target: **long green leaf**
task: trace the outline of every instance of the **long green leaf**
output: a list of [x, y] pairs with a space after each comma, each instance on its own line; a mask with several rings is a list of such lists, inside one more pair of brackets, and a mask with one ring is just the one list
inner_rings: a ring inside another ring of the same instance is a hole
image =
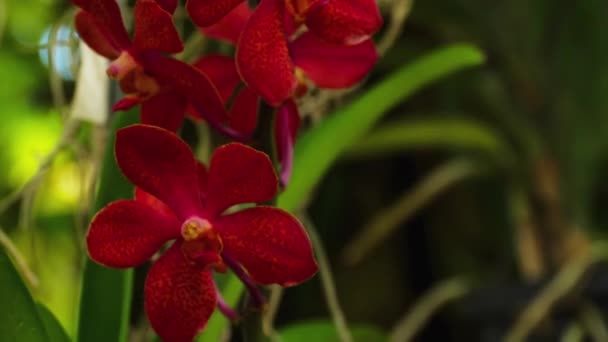
[[293, 176], [287, 190], [279, 197], [278, 202], [279, 207], [291, 211], [296, 209], [337, 158], [366, 133], [381, 117], [385, 113], [403, 101], [410, 95], [421, 88], [438, 79], [459, 70], [481, 64], [484, 60], [484, 56], [477, 48], [467, 45], [460, 44], [437, 50], [398, 70], [347, 106], [337, 112], [319, 125], [302, 136], [296, 145]]
[[43, 323], [48, 336], [51, 342], [70, 342], [71, 340], [57, 319], [54, 315], [44, 304], [38, 303], [37, 306], [39, 315]]
[[37, 307], [30, 294], [4, 249], [0, 247], [0, 337], [0, 341], [13, 342], [25, 341], [32, 342], [45, 342], [50, 341], [46, 333], [43, 322], [38, 314]]
[[[128, 328], [132, 290], [133, 270], [117, 270], [104, 267], [87, 258], [85, 266], [81, 298], [77, 341], [88, 342], [126, 341], [128, 333]], [[118, 114], [113, 117], [99, 182], [98, 189], [94, 210], [96, 212], [113, 200], [132, 197], [133, 188], [120, 171], [115, 163], [114, 152], [115, 133], [117, 129], [136, 122], [138, 118], [136, 112]]]
[[352, 157], [376, 157], [399, 153], [421, 148], [427, 149], [432, 148], [454, 151], [469, 151], [481, 153], [495, 161], [501, 163], [509, 162], [513, 157], [512, 152], [508, 147], [505, 141], [498, 134], [479, 122], [465, 118], [421, 118], [416, 119], [407, 119], [385, 124], [373, 130], [367, 135], [349, 148], [348, 155]]

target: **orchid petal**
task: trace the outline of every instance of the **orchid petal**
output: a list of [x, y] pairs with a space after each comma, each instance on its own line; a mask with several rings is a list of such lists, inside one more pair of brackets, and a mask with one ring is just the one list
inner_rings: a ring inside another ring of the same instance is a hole
[[178, 130], [184, 118], [187, 102], [182, 96], [175, 92], [166, 92], [152, 97], [142, 103], [140, 114], [141, 114], [141, 123], [158, 126], [174, 132]]
[[210, 271], [191, 262], [186, 259], [181, 249], [181, 240], [179, 240], [152, 265], [148, 274], [145, 284], [145, 311], [152, 327], [162, 340], [170, 342], [191, 342], [199, 331], [203, 329], [215, 308], [217, 298], [214, 282]]
[[80, 38], [93, 50], [97, 53], [109, 59], [114, 59], [119, 56], [120, 52], [117, 48], [110, 43], [110, 40], [104, 31], [97, 26], [95, 19], [92, 15], [85, 11], [81, 10], [75, 15], [75, 28]]
[[298, 109], [294, 101], [290, 99], [281, 106], [277, 112], [277, 115], [275, 123], [275, 138], [277, 149], [278, 158], [281, 165], [280, 177], [282, 185], [286, 186], [289, 182], [292, 173], [293, 159], [293, 151], [300, 120]]
[[124, 268], [138, 266], [152, 257], [165, 242], [180, 236], [181, 225], [176, 218], [159, 213], [153, 208], [145, 204], [131, 200], [120, 200], [110, 204], [97, 213], [91, 223], [87, 238], [87, 245], [89, 253], [92, 259], [106, 266], [118, 268]]
[[201, 195], [205, 195], [206, 193], [208, 181], [208, 171], [205, 165], [199, 162], [197, 162], [197, 171], [199, 190], [201, 194]]
[[156, 1], [163, 9], [171, 14], [173, 14], [175, 11], [178, 5], [178, 0], [156, 0]]
[[224, 17], [239, 4], [244, 0], [187, 0], [186, 7], [187, 11], [195, 25], [202, 27], [210, 26], [216, 23]]
[[224, 40], [235, 45], [236, 45], [239, 37], [247, 21], [251, 15], [252, 11], [247, 2], [243, 1], [240, 5], [236, 6], [233, 10], [216, 23], [202, 29], [205, 35], [215, 39]]
[[240, 78], [236, 70], [235, 62], [233, 58], [227, 56], [215, 54], [210, 54], [199, 59], [192, 65], [206, 75], [212, 83], [217, 89], [224, 103], [226, 103], [230, 98], [235, 89], [240, 82]]
[[318, 86], [324, 88], [346, 88], [354, 85], [367, 75], [377, 60], [378, 56], [374, 44], [370, 39], [356, 45], [335, 45], [329, 44], [321, 40], [310, 32], [306, 32], [296, 39], [290, 46], [295, 65], [299, 68]]
[[122, 21], [121, 13], [118, 5], [115, 0], [72, 0], [72, 3], [90, 14], [95, 20], [98, 30], [104, 33], [109, 42], [115, 49], [122, 50], [128, 49], [131, 45], [129, 36]]
[[177, 219], [174, 212], [167, 205], [157, 198], [150, 194], [144, 191], [143, 189], [136, 187], [134, 193], [135, 201], [142, 203], [154, 209], [158, 213], [170, 217]]
[[205, 211], [212, 217], [217, 216], [233, 205], [244, 203], [257, 203], [269, 200], [274, 196], [277, 190], [277, 179], [270, 160], [267, 155], [248, 146], [238, 143], [231, 143], [220, 147], [216, 150], [211, 159], [207, 187], [207, 195]]
[[188, 145], [173, 133], [165, 129], [153, 126], [139, 124], [120, 129], [117, 133], [115, 148], [116, 159], [120, 168], [127, 178], [138, 187], [158, 198], [174, 211], [181, 220], [200, 212], [201, 206], [198, 188], [191, 186], [198, 183], [196, 167], [196, 162]]
[[309, 238], [302, 226], [294, 217], [286, 212], [276, 208], [259, 206], [247, 209], [221, 217], [214, 221], [214, 228], [220, 235], [224, 244], [224, 253], [232, 257], [245, 267], [252, 278], [259, 284], [278, 284], [282, 286], [292, 286], [300, 283], [312, 277], [317, 271], [317, 266], [313, 256]]
[[240, 132], [248, 134], [252, 133], [255, 129], [257, 125], [257, 121], [259, 97], [249, 88], [245, 88], [239, 92], [239, 93], [234, 100], [230, 109], [230, 121], [229, 123], [230, 127]]
[[171, 85], [188, 100], [195, 110], [206, 120], [211, 124], [218, 126], [227, 121], [227, 113], [219, 93], [207, 76], [192, 66], [176, 59], [158, 55], [154, 56], [147, 56], [143, 59], [146, 72], [156, 78], [159, 82]]
[[286, 99], [290, 97], [298, 84], [294, 74], [294, 68], [288, 49], [286, 36], [284, 30], [284, 16], [285, 12], [283, 0], [262, 0], [245, 26], [238, 43], [236, 54], [237, 68], [245, 84], [261, 96], [270, 105], [277, 106]]
[[173, 23], [171, 14], [163, 9], [155, 0], [137, 0], [135, 7], [135, 29], [133, 45], [140, 50], [148, 50], [159, 51], [167, 53], [176, 53], [183, 50], [183, 45]]
[[306, 24], [310, 30], [320, 38], [329, 43], [338, 44], [356, 45], [369, 38], [382, 26], [382, 18], [376, 0], [329, 0], [327, 1], [320, 1], [310, 8], [306, 14]]
[[123, 111], [128, 110], [141, 103], [141, 99], [137, 97], [131, 96], [126, 96], [114, 104], [112, 108], [112, 111]]

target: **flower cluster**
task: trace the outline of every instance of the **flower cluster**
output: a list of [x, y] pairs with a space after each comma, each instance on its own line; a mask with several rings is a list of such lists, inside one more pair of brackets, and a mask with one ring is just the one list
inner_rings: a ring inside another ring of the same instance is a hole
[[[75, 18], [75, 26], [81, 39], [97, 53], [111, 60], [106, 74], [118, 82], [125, 96], [112, 107], [116, 112], [140, 105], [141, 123], [118, 131], [114, 148], [118, 166], [136, 188], [134, 198], [110, 203], [93, 217], [87, 237], [87, 246], [92, 259], [106, 266], [118, 268], [134, 267], [152, 259], [158, 252], [162, 254], [152, 265], [145, 283], [145, 311], [154, 330], [165, 341], [190, 341], [205, 325], [216, 306], [230, 318], [235, 313], [222, 302], [213, 280], [212, 271], [224, 272], [230, 269], [243, 281], [255, 302], [261, 306], [264, 300], [257, 286], [271, 284], [291, 287], [312, 277], [317, 271], [309, 239], [300, 222], [289, 213], [271, 206], [258, 205], [273, 200], [279, 188], [279, 181], [269, 157], [264, 153], [242, 143], [251, 142], [255, 146], [259, 108], [275, 108], [274, 131], [282, 185], [288, 185], [293, 149], [300, 121], [296, 101], [313, 85], [324, 88], [350, 87], [360, 81], [376, 62], [377, 56], [371, 36], [383, 23], [374, 0], [261, 0], [253, 10], [244, 0], [187, 0], [186, 8], [193, 22], [205, 35], [235, 45], [235, 56], [208, 54], [190, 65], [172, 56], [185, 48], [172, 20], [178, 0], [136, 0], [134, 11], [134, 33], [128, 35], [116, 0], [71, 0], [80, 9]], [[204, 120], [219, 132], [236, 141], [217, 148], [207, 168], [195, 159], [188, 145], [175, 134], [186, 116], [196, 120]]]

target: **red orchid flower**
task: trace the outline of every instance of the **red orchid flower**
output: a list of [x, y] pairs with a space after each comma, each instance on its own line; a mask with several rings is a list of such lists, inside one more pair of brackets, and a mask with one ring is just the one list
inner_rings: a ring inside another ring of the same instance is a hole
[[[354, 45], [366, 39], [378, 30], [382, 23], [382, 19], [375, 0], [271, 0], [282, 7], [288, 9], [296, 26], [304, 24], [314, 33], [329, 43]], [[244, 1], [242, 0], [187, 0], [186, 9], [196, 26], [205, 27], [215, 24], [224, 17], [233, 9]]]
[[265, 154], [236, 142], [218, 148], [212, 157], [207, 175], [198, 165], [187, 144], [170, 131], [155, 126], [134, 125], [118, 131], [115, 148], [117, 162], [125, 176], [141, 190], [136, 200], [119, 200], [103, 208], [93, 219], [87, 237], [88, 250], [92, 259], [106, 266], [121, 268], [137, 266], [148, 260], [168, 241], [175, 240], [169, 248], [151, 267], [145, 283], [145, 310], [153, 328], [164, 341], [190, 341], [205, 325], [216, 305], [217, 295], [210, 268], [223, 272], [229, 266], [251, 290], [257, 284], [296, 285], [312, 277], [317, 271], [309, 240], [301, 224], [287, 212], [269, 206], [257, 206], [230, 213], [225, 210], [242, 203], [257, 203], [270, 200], [276, 193], [278, 185], [270, 160]]
[[[354, 85], [367, 75], [378, 58], [373, 42], [369, 38], [369, 34], [360, 33], [355, 44], [329, 42], [317, 32], [310, 30], [300, 34], [294, 34], [292, 10], [285, 9], [285, 0], [263, 0], [253, 13], [246, 4], [241, 4], [216, 24], [202, 30], [208, 35], [225, 40], [237, 45], [236, 62], [238, 71], [243, 81], [269, 104], [277, 106], [290, 97], [300, 95], [306, 88], [306, 78], [321, 88], [346, 88]], [[373, 0], [369, 13], [374, 17], [378, 10]], [[367, 2], [360, 0], [352, 3], [361, 3], [362, 9]], [[300, 8], [300, 13], [309, 13]], [[296, 2], [286, 1], [293, 6]], [[333, 1], [325, 1], [328, 5]]]
[[[359, 44], [351, 46], [339, 45], [331, 45], [318, 39], [310, 32], [305, 32], [288, 44], [291, 56], [296, 65], [295, 74], [299, 75], [300, 88], [279, 105], [275, 122], [275, 138], [281, 169], [280, 176], [283, 186], [288, 183], [291, 173], [294, 146], [300, 120], [298, 110], [293, 98], [301, 95], [307, 89], [304, 77], [307, 77], [319, 86], [326, 88], [340, 88], [349, 87], [360, 81], [369, 71], [378, 58], [373, 43], [369, 39]], [[217, 87], [224, 102], [229, 107], [229, 127], [248, 135], [254, 130], [257, 120], [258, 98], [251, 88], [263, 94], [265, 85], [272, 92], [276, 83], [274, 70], [263, 76], [263, 71], [259, 72], [259, 82], [254, 79], [252, 88], [241, 86], [241, 80], [233, 59], [223, 55], [207, 55], [198, 60], [194, 66], [208, 76]], [[246, 3], [242, 3], [214, 25], [203, 29], [206, 35], [236, 44], [246, 25], [251, 25], [250, 17], [253, 12]], [[261, 63], [251, 63], [252, 68], [271, 68]], [[255, 13], [264, 15], [266, 8], [260, 6]], [[260, 87], [254, 87], [258, 82]]]
[[[203, 57], [194, 63], [195, 67], [205, 73], [217, 87], [221, 97], [229, 111], [228, 126], [243, 136], [251, 136], [256, 128], [257, 122], [259, 98], [250, 88], [243, 86], [234, 61], [230, 56], [211, 54]], [[300, 123], [300, 117], [298, 109], [293, 99], [287, 99], [277, 110], [274, 124], [275, 140], [280, 167], [280, 179], [283, 186], [287, 185], [291, 176], [293, 155], [293, 149]], [[190, 116], [195, 120], [202, 118], [194, 111], [189, 111]]]
[[80, 37], [97, 53], [112, 60], [107, 72], [110, 77], [118, 80], [125, 97], [113, 106], [113, 110], [124, 110], [141, 103], [141, 119], [143, 123], [156, 125], [177, 131], [183, 119], [187, 103], [191, 102], [198, 112], [221, 131], [226, 120], [226, 112], [214, 86], [205, 75], [185, 63], [162, 55], [183, 51], [183, 45], [172, 21], [172, 13], [177, 5], [176, 0], [164, 0], [157, 2], [153, 0], [138, 0], [135, 5], [134, 16], [135, 23], [133, 39], [131, 40], [122, 21], [120, 10], [115, 0], [71, 0], [75, 5], [81, 8], [75, 19], [75, 27]]

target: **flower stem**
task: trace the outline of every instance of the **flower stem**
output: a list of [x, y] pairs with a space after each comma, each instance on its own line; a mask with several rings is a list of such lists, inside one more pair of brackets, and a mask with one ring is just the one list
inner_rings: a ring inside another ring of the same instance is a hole
[[311, 219], [305, 213], [301, 213], [299, 216], [303, 223], [311, 239], [312, 244], [314, 248], [319, 268], [319, 274], [325, 297], [332, 319], [341, 342], [353, 342], [352, 335], [348, 327], [344, 313], [340, 305], [328, 257], [319, 235]]
[[221, 254], [224, 261], [230, 268], [234, 273], [243, 283], [245, 285], [252, 300], [252, 304], [255, 309], [259, 309], [263, 307], [265, 300], [264, 296], [261, 291], [246, 272], [243, 270], [242, 266], [237, 263], [233, 258], [226, 254]]
[[[269, 337], [265, 335], [263, 324], [262, 311], [265, 303], [265, 299], [261, 291], [252, 280], [237, 263], [236, 268], [230, 263], [235, 261], [224, 258], [226, 263], [243, 282], [248, 289], [249, 295], [245, 305], [250, 309], [243, 318], [242, 329], [244, 340], [247, 342], [264, 342], [269, 340]], [[277, 163], [275, 143], [274, 139], [275, 113], [276, 109], [261, 100], [258, 112], [258, 120], [254, 136], [258, 149], [268, 154], [276, 173], [278, 163]], [[264, 203], [267, 205], [276, 205], [276, 197]]]
[[239, 319], [240, 317], [237, 311], [236, 311], [230, 307], [226, 301], [225, 301], [223, 296], [217, 287], [216, 286], [217, 303], [217, 307], [223, 315], [231, 321], [235, 321]]

